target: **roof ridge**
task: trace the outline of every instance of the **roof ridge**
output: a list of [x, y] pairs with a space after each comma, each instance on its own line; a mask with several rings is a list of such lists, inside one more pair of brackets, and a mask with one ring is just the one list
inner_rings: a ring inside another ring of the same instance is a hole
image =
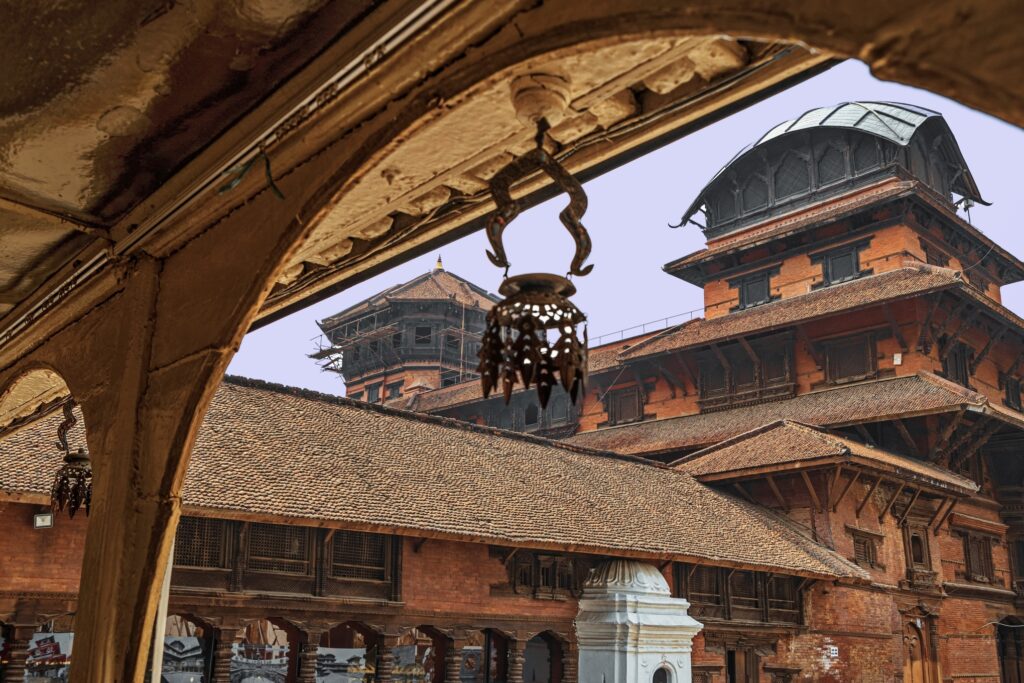
[[310, 389], [292, 386], [236, 375], [225, 375], [222, 382], [231, 385], [276, 393], [336, 406], [348, 407], [464, 431], [499, 436], [525, 442], [554, 447], [566, 451], [588, 456], [601, 457], [668, 469], [666, 465], [641, 457], [590, 448], [552, 439], [480, 425], [442, 416], [415, 412], [325, 393]]

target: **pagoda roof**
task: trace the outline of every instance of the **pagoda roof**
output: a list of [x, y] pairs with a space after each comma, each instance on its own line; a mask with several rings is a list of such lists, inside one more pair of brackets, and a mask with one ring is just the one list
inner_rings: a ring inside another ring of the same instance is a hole
[[[641, 558], [701, 562], [819, 578], [868, 579], [864, 571], [836, 553], [814, 542], [783, 516], [708, 487], [682, 471], [640, 459], [459, 422], [251, 380], [229, 379], [218, 389], [198, 433], [182, 493], [185, 514], [348, 529], [473, 542]], [[55, 413], [0, 440], [0, 495], [10, 500], [44, 504], [62, 455], [51, 444], [61, 416]]]
[[487, 312], [499, 298], [462, 277], [440, 268], [435, 268], [407, 282], [390, 287], [348, 308], [321, 321], [319, 325], [325, 331], [358, 316], [383, 308], [393, 302], [402, 301], [450, 301]]
[[858, 467], [912, 482], [926, 488], [949, 490], [961, 495], [976, 493], [979, 487], [975, 482], [924, 461], [903, 456], [823, 431], [797, 421], [785, 419], [764, 425], [687, 456], [672, 465], [704, 482], [749, 478], [766, 474], [835, 466]]
[[1024, 415], [990, 402], [985, 396], [927, 372], [920, 372], [914, 375], [881, 379], [804, 393], [788, 399], [717, 411], [638, 422], [578, 433], [567, 441], [576, 445], [628, 454], [648, 456], [705, 447], [779, 420], [794, 420], [820, 427], [840, 427], [860, 423], [957, 411], [962, 409], [993, 416], [1018, 429], [1024, 429]]
[[958, 286], [963, 283], [958, 273], [952, 270], [915, 262], [905, 267], [864, 277], [713, 318], [697, 318], [666, 330], [633, 346], [619, 355], [619, 360], [623, 361], [695, 347], [740, 336], [769, 331], [797, 323], [882, 303]]

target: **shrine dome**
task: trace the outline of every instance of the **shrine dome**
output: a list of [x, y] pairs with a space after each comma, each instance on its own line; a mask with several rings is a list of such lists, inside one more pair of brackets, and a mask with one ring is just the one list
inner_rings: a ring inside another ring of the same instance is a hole
[[[711, 179], [684, 214], [682, 223], [695, 222], [710, 239], [758, 222], [873, 183], [887, 176], [898, 175], [918, 180], [951, 205], [962, 198], [985, 204], [949, 126], [939, 112], [907, 104], [882, 102], [847, 102], [838, 105], [813, 109], [794, 119], [775, 126], [754, 143], [743, 149]], [[704, 224], [693, 218], [699, 213], [704, 215]]]

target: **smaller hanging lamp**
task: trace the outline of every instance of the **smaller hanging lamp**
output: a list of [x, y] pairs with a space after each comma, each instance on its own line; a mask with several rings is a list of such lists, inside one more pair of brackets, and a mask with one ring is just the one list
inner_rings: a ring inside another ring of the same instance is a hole
[[67, 442], [67, 433], [77, 422], [73, 412], [76, 405], [73, 399], [64, 402], [63, 411], [65, 419], [58, 428], [57, 433], [58, 439], [57, 448], [65, 453], [64, 463], [56, 474], [51, 491], [51, 508], [56, 513], [67, 509], [69, 517], [73, 518], [80, 508], [84, 506], [87, 517], [90, 513], [92, 490], [92, 474], [89, 456], [84, 448], [79, 448], [73, 453]]
[[[568, 299], [577, 291], [568, 277], [588, 275], [594, 265], [583, 266], [591, 251], [591, 238], [580, 221], [587, 208], [587, 197], [580, 183], [544, 149], [543, 145], [548, 125], [544, 118], [538, 124], [536, 148], [514, 160], [491, 179], [490, 189], [498, 208], [487, 224], [486, 233], [492, 248], [487, 254], [492, 263], [505, 269], [505, 278], [498, 291], [504, 298], [489, 311], [480, 351], [479, 371], [485, 398], [500, 386], [507, 405], [516, 384], [521, 381], [525, 389], [535, 383], [541, 408], [545, 408], [554, 385], [560, 384], [574, 403], [583, 392], [587, 373], [587, 347], [586, 316]], [[511, 183], [539, 170], [545, 172], [571, 199], [559, 218], [575, 241], [576, 251], [566, 277], [542, 272], [508, 277], [509, 264], [502, 241], [502, 232], [521, 210], [519, 203], [510, 196]], [[582, 325], [582, 342], [577, 332]]]

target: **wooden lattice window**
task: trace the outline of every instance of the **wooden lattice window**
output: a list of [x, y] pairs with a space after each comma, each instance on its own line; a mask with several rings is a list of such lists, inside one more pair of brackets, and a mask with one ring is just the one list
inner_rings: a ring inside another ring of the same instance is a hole
[[818, 183], [822, 185], [828, 184], [842, 179], [846, 175], [845, 160], [842, 151], [831, 145], [828, 145], [818, 161], [817, 165]]
[[963, 532], [966, 567], [965, 575], [969, 580], [979, 582], [991, 582], [995, 579], [992, 557], [992, 539], [987, 536], [969, 532]]
[[736, 205], [735, 196], [730, 189], [722, 189], [714, 196], [714, 202], [713, 217], [716, 223], [719, 223], [733, 219], [736, 215]]
[[825, 345], [826, 353], [826, 380], [831, 383], [837, 383], [861, 380], [874, 377], [877, 370], [877, 363], [875, 345], [873, 335], [868, 334], [856, 336], [830, 342]]
[[734, 571], [729, 574], [729, 588], [730, 602], [733, 618], [751, 618], [756, 619], [760, 617], [762, 602], [759, 587], [758, 575], [754, 572], [740, 571]]
[[208, 568], [222, 568], [226, 567], [225, 530], [225, 522], [221, 520], [191, 517], [182, 517], [179, 523], [175, 539], [174, 554], [174, 565], [181, 567]]
[[628, 387], [609, 392], [607, 399], [608, 423], [614, 425], [638, 421], [643, 418], [643, 393], [639, 387]]
[[247, 567], [251, 570], [277, 573], [307, 575], [310, 573], [310, 529], [303, 527], [263, 524], [252, 524], [250, 531]]
[[388, 552], [390, 537], [379, 534], [350, 531], [336, 531], [332, 539], [331, 564], [331, 578], [373, 581], [387, 581]]
[[696, 566], [688, 575], [688, 598], [691, 603], [718, 606], [724, 605], [725, 601], [722, 578], [720, 570], [714, 567]]
[[853, 151], [853, 165], [856, 173], [861, 173], [876, 167], [879, 165], [879, 155], [877, 145], [874, 139], [863, 139], [856, 144]]
[[1018, 411], [1022, 411], [1022, 404], [1021, 395], [1022, 393], [1021, 380], [1015, 377], [1004, 377], [1005, 401], [1006, 405]]
[[755, 175], [749, 181], [742, 191], [742, 196], [743, 208], [745, 212], [749, 212], [763, 208], [768, 205], [769, 195], [767, 183], [759, 176]]
[[769, 621], [784, 621], [795, 622], [799, 621], [800, 609], [800, 578], [785, 576], [769, 576], [767, 582], [767, 594], [769, 614]]
[[783, 199], [809, 190], [810, 184], [810, 179], [808, 165], [804, 159], [794, 154], [788, 154], [779, 166], [775, 172], [775, 195], [777, 199]]
[[943, 361], [943, 371], [946, 378], [963, 386], [969, 387], [971, 374], [970, 370], [971, 360], [973, 356], [973, 349], [969, 346], [960, 342], [955, 342], [952, 348]]

